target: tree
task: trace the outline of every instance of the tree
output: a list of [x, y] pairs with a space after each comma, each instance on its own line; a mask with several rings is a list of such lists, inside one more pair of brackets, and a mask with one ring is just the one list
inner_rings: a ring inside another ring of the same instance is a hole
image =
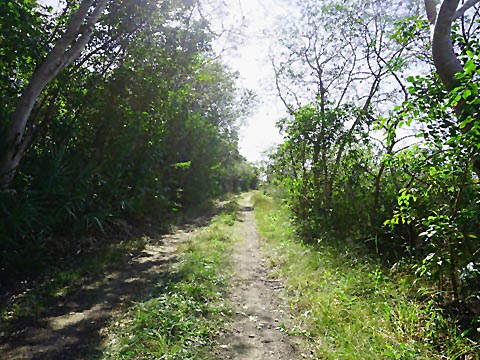
[[[161, 220], [160, 225], [167, 225], [178, 213], [206, 203], [227, 190], [239, 188], [253, 179], [238, 152], [238, 128], [242, 118], [249, 113], [251, 95], [236, 86], [236, 76], [211, 49], [214, 36], [205, 21], [196, 12], [197, 2], [170, 0], [119, 0], [109, 3], [100, 20], [92, 27], [93, 35], [82, 53], [46, 84], [31, 112], [23, 138], [32, 137], [29, 149], [15, 170], [16, 176], [10, 187], [16, 192], [0, 191], [0, 280], [38, 271], [46, 263], [82, 249], [81, 239], [86, 234], [94, 236], [101, 232], [122, 231], [127, 223], [150, 223], [153, 215]], [[63, 13], [52, 15], [32, 0], [22, 3], [14, 1], [13, 15], [0, 13], [0, 99], [0, 127], [11, 124], [11, 113], [16, 109], [11, 99], [19, 98], [26, 86], [51, 52], [49, 44], [70, 28], [72, 17], [79, 11], [72, 4]], [[94, 11], [93, 2], [85, 21]], [[1, 154], [5, 144], [0, 140]], [[243, 176], [244, 182], [236, 181]]]
[[[456, 88], [462, 84], [456, 75], [464, 72], [464, 67], [459, 59], [456, 55], [452, 39], [452, 26], [454, 21], [464, 16], [467, 10], [473, 7], [480, 2], [479, 0], [468, 0], [458, 9], [459, 0], [442, 0], [438, 13], [437, 12], [435, 0], [425, 0], [425, 7], [428, 19], [431, 25], [432, 37], [432, 55], [437, 72], [443, 84], [448, 92], [452, 92]], [[466, 107], [466, 98], [454, 105], [454, 112], [462, 123], [469, 116], [473, 116], [466, 126], [461, 127], [462, 133], [468, 133], [480, 119], [480, 112], [476, 109]], [[473, 158], [473, 164], [476, 172], [480, 177], [480, 155], [476, 154]]]
[[0, 154], [0, 192], [9, 189], [19, 164], [30, 144], [33, 134], [34, 126], [29, 126], [29, 118], [38, 98], [47, 84], [79, 56], [92, 36], [94, 27], [110, 0], [83, 0], [71, 17], [66, 31], [57, 41], [53, 48], [33, 73], [17, 102], [16, 106], [2, 136], [5, 142], [2, 154]]
[[[480, 210], [478, 170], [480, 155], [480, 98], [479, 94], [480, 64], [480, 1], [453, 1], [443, 0], [437, 13], [435, 1], [421, 1], [421, 13], [409, 12], [412, 2], [366, 1], [311, 1], [299, 2], [302, 9], [301, 15], [287, 30], [274, 54], [277, 90], [289, 112], [289, 117], [278, 121], [285, 140], [272, 154], [267, 172], [267, 180], [282, 190], [297, 232], [303, 240], [328, 241], [350, 249], [360, 246], [362, 256], [365, 244], [391, 266], [391, 260], [404, 270], [411, 267], [413, 275], [429, 280], [421, 283], [433, 292], [429, 298], [422, 288], [422, 296], [445, 310], [445, 321], [451, 315], [450, 324], [467, 336], [474, 338], [478, 327], [480, 276], [479, 248]], [[432, 48], [428, 36], [429, 21], [432, 27]], [[382, 140], [376, 130], [386, 131]], [[426, 5], [429, 20], [422, 15]], [[434, 333], [441, 333], [441, 328], [435, 328]]]
[[[400, 75], [409, 67], [407, 48], [409, 44], [396, 42], [392, 36], [396, 21], [402, 18], [408, 10], [401, 4], [352, 0], [347, 2], [331, 1], [326, 2], [310, 1], [300, 3], [302, 18], [292, 20], [279, 40], [280, 46], [272, 55], [272, 63], [275, 69], [277, 91], [290, 114], [290, 118], [282, 122], [281, 126], [286, 135], [285, 145], [288, 150], [283, 152], [293, 171], [295, 191], [300, 202], [298, 209], [306, 208], [298, 216], [304, 218], [316, 213], [327, 217], [342, 206], [333, 206], [334, 194], [338, 195], [336, 204], [342, 198], [353, 207], [355, 195], [350, 200], [343, 188], [349, 180], [357, 179], [356, 185], [371, 177], [371, 168], [359, 166], [358, 171], [363, 172], [362, 176], [354, 176], [343, 167], [352, 165], [357, 157], [358, 162], [363, 162], [364, 154], [369, 153], [374, 158], [384, 149], [373, 149], [370, 138], [370, 131], [379, 117], [387, 112], [399, 98], [406, 96], [405, 82]], [[375, 196], [368, 200], [372, 209], [361, 212], [375, 218], [378, 208], [384, 168], [380, 167], [374, 178]], [[391, 153], [395, 141], [384, 150]], [[367, 218], [364, 224], [371, 222]]]

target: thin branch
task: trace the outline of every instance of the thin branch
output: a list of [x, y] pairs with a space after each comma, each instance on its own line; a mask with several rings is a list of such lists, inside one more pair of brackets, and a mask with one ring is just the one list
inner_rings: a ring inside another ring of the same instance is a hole
[[455, 14], [453, 18], [453, 20], [455, 20], [463, 16], [466, 11], [475, 5], [480, 2], [480, 0], [468, 0], [458, 9], [457, 9]]
[[273, 58], [271, 60], [272, 65], [275, 75], [275, 80], [277, 91], [277, 93], [285, 107], [287, 108], [288, 112], [292, 115], [294, 114], [294, 110], [287, 102], [282, 93], [279, 82], [279, 71], [278, 71]]

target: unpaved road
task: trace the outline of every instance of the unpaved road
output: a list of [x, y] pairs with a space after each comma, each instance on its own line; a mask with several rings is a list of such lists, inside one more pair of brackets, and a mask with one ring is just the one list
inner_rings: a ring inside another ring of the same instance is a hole
[[[109, 322], [131, 302], [142, 297], [152, 284], [170, 280], [170, 266], [176, 259], [176, 252], [178, 244], [197, 231], [198, 225], [187, 226], [173, 233], [165, 235], [151, 241], [142, 252], [127, 262], [109, 269], [102, 279], [85, 284], [36, 318], [28, 318], [16, 323], [14, 332], [0, 335], [0, 360], [14, 360], [18, 359], [47, 360], [93, 359], [102, 353], [100, 349], [105, 338], [105, 331]], [[207, 219], [199, 219], [197, 223], [202, 221]]]
[[290, 360], [299, 359], [296, 341], [282, 331], [281, 324], [286, 324], [288, 329], [289, 317], [283, 310], [284, 306], [278, 297], [278, 293], [283, 287], [279, 281], [270, 279], [263, 263], [262, 253], [250, 198], [252, 195], [248, 195], [239, 202], [243, 209], [240, 223], [236, 224], [237, 234], [237, 241], [234, 246], [233, 257], [234, 284], [231, 299], [234, 305], [233, 309], [235, 316], [233, 322], [227, 326], [226, 333], [220, 340], [221, 345], [218, 357], [222, 359], [255, 360], [271, 359], [280, 360]]
[[[17, 322], [14, 331], [8, 334], [0, 334], [0, 360], [30, 359], [32, 360], [93, 359], [101, 355], [102, 344], [106, 337], [105, 330], [110, 322], [133, 301], [142, 297], [151, 284], [171, 280], [170, 267], [176, 260], [176, 251], [178, 244], [196, 232], [207, 219], [202, 219], [194, 225], [153, 240], [139, 255], [119, 266], [112, 268], [99, 280], [93, 281], [74, 291], [38, 317], [27, 318]], [[231, 300], [234, 305], [234, 318], [232, 323], [227, 326], [219, 340], [221, 345], [212, 358], [222, 359], [254, 360], [270, 359], [281, 360], [293, 360], [299, 358], [292, 338], [281, 331], [281, 324], [288, 324], [288, 317], [282, 310], [282, 304], [278, 297], [278, 293], [282, 288], [281, 283], [268, 277], [267, 271], [263, 265], [262, 254], [249, 195], [239, 202], [242, 208], [241, 221], [235, 224], [237, 242], [234, 247], [233, 259], [234, 267], [234, 281]]]

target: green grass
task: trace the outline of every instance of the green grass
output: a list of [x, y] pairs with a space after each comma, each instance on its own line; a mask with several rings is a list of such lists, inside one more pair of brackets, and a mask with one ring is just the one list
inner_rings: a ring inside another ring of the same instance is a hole
[[264, 249], [276, 276], [283, 278], [286, 283], [285, 295], [295, 316], [295, 331], [304, 334], [316, 359], [479, 359], [480, 347], [449, 326], [440, 308], [432, 301], [420, 299], [414, 295], [418, 285], [411, 276], [394, 269], [385, 269], [379, 264], [363, 255], [361, 250], [323, 244], [305, 244], [298, 240], [292, 227], [286, 209], [259, 193], [254, 196], [256, 218], [264, 243]]
[[215, 336], [230, 314], [229, 305], [225, 298], [228, 289], [230, 252], [232, 244], [232, 226], [237, 206], [229, 205], [228, 210], [215, 218], [209, 226], [203, 229], [188, 242], [180, 248], [180, 261], [170, 274], [171, 280], [165, 285], [161, 283], [151, 291], [151, 298], [134, 304], [122, 319], [118, 320], [111, 326], [109, 338], [102, 359], [212, 359], [211, 352], [215, 342]]

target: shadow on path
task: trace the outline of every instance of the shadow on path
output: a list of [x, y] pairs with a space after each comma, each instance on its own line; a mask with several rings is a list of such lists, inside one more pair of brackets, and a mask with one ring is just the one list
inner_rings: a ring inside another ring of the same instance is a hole
[[0, 338], [0, 359], [92, 359], [101, 355], [100, 347], [104, 337], [102, 331], [115, 314], [125, 309], [134, 301], [145, 301], [153, 296], [152, 292], [156, 291], [157, 296], [163, 285], [171, 281], [178, 281], [178, 275], [169, 273], [171, 265], [176, 261], [176, 250], [179, 243], [183, 241], [198, 230], [199, 226], [209, 222], [209, 218], [203, 217], [195, 221], [193, 225], [186, 226], [172, 234], [161, 236], [150, 244], [138, 255], [111, 266], [101, 277], [85, 283], [64, 299], [59, 301], [37, 317], [24, 317], [13, 322], [10, 330]]

